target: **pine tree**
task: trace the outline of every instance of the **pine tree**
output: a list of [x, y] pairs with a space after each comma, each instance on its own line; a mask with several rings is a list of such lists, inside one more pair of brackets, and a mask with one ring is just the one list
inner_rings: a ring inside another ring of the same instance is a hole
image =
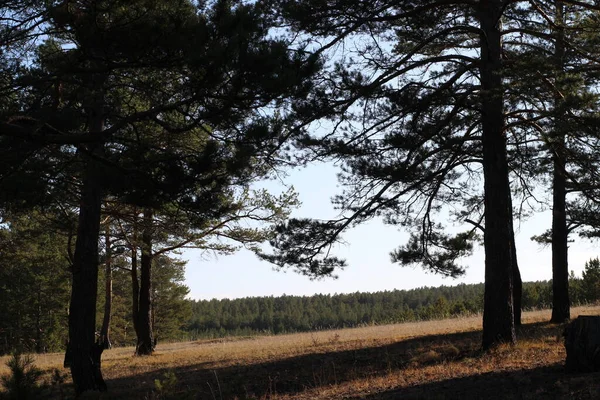
[[[589, 65], [596, 51], [595, 46], [587, 39], [597, 35], [599, 27], [593, 16], [596, 12], [592, 6], [579, 4], [574, 6], [562, 1], [552, 1], [536, 5], [546, 14], [547, 24], [536, 24], [533, 20], [527, 28], [540, 31], [537, 39], [527, 42], [526, 56], [530, 65], [525, 67], [530, 77], [542, 78], [536, 92], [530, 92], [533, 98], [531, 105], [539, 108], [542, 104], [545, 111], [539, 113], [536, 124], [537, 132], [528, 139], [540, 141], [538, 152], [548, 152], [550, 157], [542, 157], [536, 174], [548, 174], [552, 176], [552, 228], [543, 234], [532, 238], [538, 242], [551, 244], [552, 250], [553, 290], [552, 322], [562, 322], [570, 318], [570, 305], [568, 259], [568, 236], [586, 223], [581, 218], [582, 211], [578, 210], [590, 197], [590, 176], [586, 171], [598, 163], [594, 148], [598, 140], [596, 125], [597, 111], [597, 96], [590, 89], [596, 80], [596, 73]], [[523, 76], [521, 80], [526, 81], [527, 77]], [[542, 66], [551, 65], [551, 69]], [[575, 194], [579, 199], [573, 200]]]
[[191, 317], [191, 304], [187, 297], [189, 289], [185, 284], [185, 262], [162, 255], [156, 259], [153, 277], [152, 292], [151, 298], [152, 304], [152, 327], [154, 334], [155, 340], [172, 340], [179, 339], [183, 328]]
[[600, 297], [600, 260], [597, 258], [591, 259], [585, 263], [584, 270], [582, 274], [582, 288], [584, 293], [584, 297], [587, 302], [592, 302], [597, 301]]
[[[469, 6], [458, 2], [384, 2], [364, 4], [357, 2], [282, 2], [282, 10], [293, 26], [311, 34], [334, 38], [328, 46], [356, 37], [355, 54], [337, 56], [330, 73], [331, 87], [324, 83], [305, 104], [302, 114], [334, 120], [333, 129], [324, 136], [307, 136], [302, 143], [318, 154], [345, 161], [342, 182], [349, 190], [334, 201], [348, 216], [324, 223], [313, 221], [292, 221], [280, 229], [280, 237], [273, 243], [283, 254], [264, 257], [283, 266], [293, 265], [311, 273], [329, 273], [344, 262], [324, 255], [344, 230], [374, 216], [382, 215], [387, 222], [416, 229], [409, 243], [393, 253], [392, 260], [404, 263], [421, 263], [431, 270], [455, 277], [465, 271], [455, 261], [471, 251], [475, 228], [450, 236], [434, 219], [436, 212], [457, 198], [473, 199], [481, 182], [475, 172], [482, 164], [485, 221], [484, 242], [486, 253], [486, 286], [483, 347], [487, 348], [499, 342], [514, 342], [513, 281], [514, 256], [511, 201], [505, 127], [502, 46], [504, 4], [500, 1], [481, 1]], [[473, 57], [465, 48], [479, 54]]]
[[[2, 70], [8, 92], [25, 94], [2, 111], [0, 131], [4, 151], [17, 155], [1, 162], [0, 173], [9, 177], [17, 166], [30, 165], [29, 171], [48, 170], [43, 179], [31, 180], [38, 186], [33, 190], [17, 192], [15, 198], [35, 204], [47, 202], [47, 184], [65, 172], [54, 161], [60, 158], [69, 160], [77, 173], [65, 175], [74, 186], [80, 208], [73, 263], [72, 297], [69, 315], [70, 345], [65, 362], [70, 365], [77, 393], [107, 388], [100, 373], [101, 344], [95, 343], [96, 304], [101, 208], [106, 194], [118, 194], [143, 208], [158, 200], [176, 198], [184, 194], [190, 183], [205, 185], [208, 197], [188, 197], [187, 202], [218, 213], [220, 209], [219, 197], [231, 183], [254, 177], [254, 161], [259, 158], [278, 162], [275, 156], [290, 132], [284, 131], [285, 109], [311, 85], [307, 78], [319, 68], [315, 58], [308, 60], [305, 53], [288, 51], [288, 43], [269, 34], [270, 17], [260, 5], [218, 1], [194, 6], [191, 2], [135, 1], [123, 6], [120, 1], [106, 0], [97, 2], [34, 2], [35, 10], [23, 9], [24, 17], [33, 17], [32, 31], [14, 40], [28, 41], [20, 55], [24, 62], [14, 64], [18, 74], [12, 78], [8, 67]], [[200, 127], [208, 138], [204, 151], [185, 164], [180, 164], [176, 148], [161, 145], [144, 136], [164, 131], [174, 137]], [[31, 65], [24, 65], [28, 49], [33, 48], [39, 37], [56, 50], [45, 53]], [[128, 163], [136, 152], [153, 155], [140, 161], [151, 162], [151, 167]], [[3, 41], [2, 55], [13, 50]], [[1, 12], [11, 12], [9, 3]], [[270, 112], [274, 107], [280, 107], [280, 113]], [[21, 110], [16, 117], [10, 110]]]
[[[339, 219], [330, 221], [293, 220], [279, 230], [280, 237], [272, 243], [279, 253], [264, 257], [282, 266], [294, 266], [310, 274], [326, 274], [345, 265], [343, 261], [327, 255], [343, 231], [370, 218], [381, 215], [386, 222], [413, 229], [410, 241], [392, 254], [392, 260], [407, 264], [419, 263], [434, 271], [454, 276], [465, 271], [455, 261], [471, 251], [474, 229], [452, 236], [435, 219], [436, 213], [458, 205], [458, 217], [483, 231], [486, 260], [486, 286], [483, 347], [487, 349], [498, 342], [515, 342], [514, 325], [519, 323], [520, 278], [515, 250], [511, 190], [522, 193], [525, 201], [540, 170], [534, 161], [539, 157], [549, 160], [532, 142], [549, 144], [548, 137], [563, 130], [552, 128], [551, 121], [561, 120], [556, 112], [546, 112], [540, 104], [557, 106], [550, 108], [563, 109], [562, 100], [557, 103], [557, 87], [563, 84], [561, 40], [556, 40], [555, 68], [538, 71], [550, 62], [538, 42], [560, 37], [560, 17], [548, 19], [547, 9], [560, 10], [560, 2], [539, 2], [523, 4], [500, 1], [454, 2], [384, 1], [366, 4], [350, 1], [329, 2], [281, 0], [277, 2], [282, 16], [295, 31], [322, 37], [326, 43], [319, 50], [330, 56], [330, 74], [299, 111], [306, 119], [327, 119], [331, 121], [321, 133], [306, 136], [300, 145], [310, 156], [343, 163], [341, 182], [348, 190], [333, 201], [343, 213]], [[577, 126], [592, 127], [587, 116], [575, 112]], [[537, 48], [536, 57], [519, 57], [527, 47]], [[568, 276], [564, 267], [555, 283], [562, 286]], [[595, 7], [579, 3], [571, 6], [584, 12]], [[556, 170], [558, 178], [565, 159], [560, 154]], [[511, 172], [515, 178], [511, 189], [509, 179]]]
[[3, 306], [0, 311], [0, 353], [7, 353], [15, 351], [43, 352], [58, 351], [62, 349], [67, 335], [66, 325], [68, 301], [69, 271], [69, 264], [67, 256], [67, 238], [56, 231], [48, 215], [38, 209], [25, 214], [3, 213], [0, 228], [0, 301]]

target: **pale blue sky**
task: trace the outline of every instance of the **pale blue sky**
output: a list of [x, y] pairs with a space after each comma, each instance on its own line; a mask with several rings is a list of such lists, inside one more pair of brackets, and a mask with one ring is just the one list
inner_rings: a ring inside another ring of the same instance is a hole
[[[191, 288], [190, 297], [194, 299], [235, 298], [254, 296], [307, 295], [318, 293], [332, 293], [369, 292], [398, 289], [408, 289], [425, 286], [454, 285], [461, 283], [478, 283], [484, 280], [484, 255], [481, 247], [461, 264], [467, 266], [467, 275], [458, 279], [445, 278], [426, 272], [420, 268], [403, 267], [390, 262], [389, 252], [407, 241], [407, 234], [394, 227], [385, 225], [378, 221], [372, 221], [345, 233], [344, 238], [347, 243], [336, 248], [335, 254], [346, 259], [349, 267], [338, 272], [339, 278], [313, 281], [290, 270], [286, 273], [274, 271], [271, 264], [260, 260], [250, 251], [242, 251], [230, 256], [222, 256], [203, 259], [199, 251], [187, 251], [183, 257], [189, 260], [186, 272], [186, 284]], [[289, 186], [293, 184], [303, 205], [292, 214], [296, 217], [331, 218], [337, 215], [330, 202], [330, 198], [341, 191], [337, 183], [335, 166], [316, 165], [299, 170], [291, 171], [285, 181]], [[545, 212], [532, 217], [517, 226], [517, 241], [518, 259], [524, 281], [546, 280], [551, 278], [551, 252], [549, 247], [543, 248], [530, 240], [532, 235], [541, 233], [550, 227], [550, 212]], [[595, 243], [581, 241], [575, 237], [576, 242], [570, 244], [569, 269], [580, 275], [586, 261], [600, 254]]]
[[[394, 227], [385, 225], [379, 221], [372, 221], [343, 234], [347, 245], [338, 247], [334, 254], [347, 260], [348, 267], [338, 272], [339, 278], [313, 281], [290, 270], [285, 273], [274, 271], [272, 265], [259, 259], [249, 251], [241, 251], [234, 255], [202, 260], [199, 252], [190, 251], [184, 254], [189, 261], [186, 274], [187, 282], [191, 290], [190, 297], [195, 299], [236, 298], [251, 296], [287, 295], [311, 295], [317, 293], [346, 293], [359, 291], [368, 292], [398, 289], [408, 289], [425, 286], [454, 285], [461, 283], [479, 283], [484, 281], [484, 255], [482, 247], [478, 247], [472, 256], [462, 261], [462, 265], [467, 266], [466, 276], [456, 279], [446, 278], [427, 272], [419, 267], [406, 267], [391, 263], [389, 253], [407, 241], [408, 235]], [[293, 213], [293, 217], [304, 217], [324, 219], [337, 217], [329, 199], [342, 190], [338, 186], [335, 167], [321, 164], [290, 172], [285, 184], [293, 185], [299, 194], [302, 206]], [[551, 227], [551, 212], [547, 211], [515, 224], [519, 267], [524, 281], [547, 280], [551, 278], [551, 247], [542, 247], [530, 240], [531, 236], [542, 233]], [[574, 236], [576, 242], [570, 244], [569, 259], [569, 269], [580, 275], [586, 261], [600, 254], [595, 243], [580, 240]], [[347, 51], [350, 56], [355, 49], [351, 47], [340, 46], [338, 54], [334, 53], [332, 60], [337, 60]], [[326, 121], [315, 126], [328, 134], [331, 129]], [[382, 39], [378, 45], [385, 48], [391, 46]]]

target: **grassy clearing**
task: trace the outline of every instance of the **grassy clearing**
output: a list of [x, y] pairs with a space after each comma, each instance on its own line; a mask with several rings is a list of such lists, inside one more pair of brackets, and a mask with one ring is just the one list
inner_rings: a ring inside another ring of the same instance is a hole
[[[109, 386], [109, 393], [95, 396], [103, 399], [156, 398], [156, 378], [167, 384], [162, 393], [175, 398], [223, 399], [267, 398], [278, 399], [455, 399], [469, 398], [512, 399], [564, 398], [591, 399], [600, 398], [600, 374], [568, 375], [562, 371], [565, 355], [561, 336], [562, 326], [548, 324], [549, 310], [523, 313], [524, 325], [519, 331], [519, 343], [515, 347], [503, 346], [488, 354], [480, 353], [481, 317], [476, 317], [275, 336], [225, 339], [159, 345], [154, 356], [141, 358], [133, 357], [133, 348], [122, 348], [105, 351], [103, 358], [103, 371]], [[36, 366], [48, 371], [62, 366], [62, 354], [36, 355]], [[572, 310], [572, 315], [600, 315], [600, 307], [580, 307]], [[4, 356], [0, 361], [0, 374], [6, 373]]]

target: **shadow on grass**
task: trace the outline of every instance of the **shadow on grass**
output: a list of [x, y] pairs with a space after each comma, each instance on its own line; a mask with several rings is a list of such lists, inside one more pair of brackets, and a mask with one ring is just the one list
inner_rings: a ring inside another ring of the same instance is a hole
[[569, 399], [582, 400], [600, 399], [600, 373], [588, 374], [566, 374], [562, 365], [555, 365], [526, 370], [498, 372], [493, 372], [446, 380], [419, 385], [407, 388], [377, 393], [365, 396], [349, 397], [348, 400], [381, 400], [404, 399], [452, 400], [473, 399], [502, 400], [516, 399], [527, 400], [550, 399], [565, 400]]
[[[201, 363], [172, 370], [177, 378], [177, 389], [180, 393], [172, 393], [173, 398], [183, 398], [185, 394], [195, 394], [189, 398], [210, 399], [244, 399], [267, 398], [274, 394], [296, 394], [306, 390], [329, 385], [339, 384], [357, 379], [374, 378], [411, 367], [419, 367], [480, 356], [481, 331], [424, 336], [389, 344], [349, 350], [343, 349], [320, 353], [319, 346], [315, 346], [315, 353], [263, 363], [225, 367], [215, 369]], [[528, 371], [486, 374], [422, 385], [400, 391], [378, 394], [373, 397], [362, 397], [367, 399], [384, 398], [441, 398], [464, 398], [466, 393], [472, 399], [485, 398], [477, 395], [478, 391], [495, 392], [502, 396], [507, 382], [519, 382], [520, 377], [529, 375]], [[130, 377], [108, 380], [110, 398], [142, 398], [153, 389], [155, 379], [162, 380], [169, 369], [160, 369]], [[561, 328], [546, 323], [527, 324], [519, 329], [521, 338], [546, 338], [556, 336]], [[549, 382], [564, 374], [561, 366], [533, 370], [543, 376], [550, 374], [553, 378]], [[458, 392], [445, 392], [447, 385]], [[520, 398], [518, 390], [515, 397], [489, 397], [494, 398]], [[473, 395], [463, 389], [473, 390]]]

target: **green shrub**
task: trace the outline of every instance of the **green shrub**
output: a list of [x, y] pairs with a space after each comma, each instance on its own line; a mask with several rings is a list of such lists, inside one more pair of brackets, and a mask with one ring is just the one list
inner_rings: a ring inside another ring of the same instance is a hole
[[2, 399], [26, 400], [39, 398], [41, 392], [41, 388], [38, 382], [43, 372], [34, 365], [34, 360], [32, 356], [15, 353], [6, 363], [10, 370], [9, 375], [3, 376], [1, 380], [6, 392], [2, 394]]
[[156, 391], [159, 395], [165, 395], [173, 392], [176, 387], [177, 383], [177, 377], [173, 371], [168, 371], [163, 374], [164, 379], [162, 380], [156, 379], [154, 383], [155, 383], [155, 387]]

